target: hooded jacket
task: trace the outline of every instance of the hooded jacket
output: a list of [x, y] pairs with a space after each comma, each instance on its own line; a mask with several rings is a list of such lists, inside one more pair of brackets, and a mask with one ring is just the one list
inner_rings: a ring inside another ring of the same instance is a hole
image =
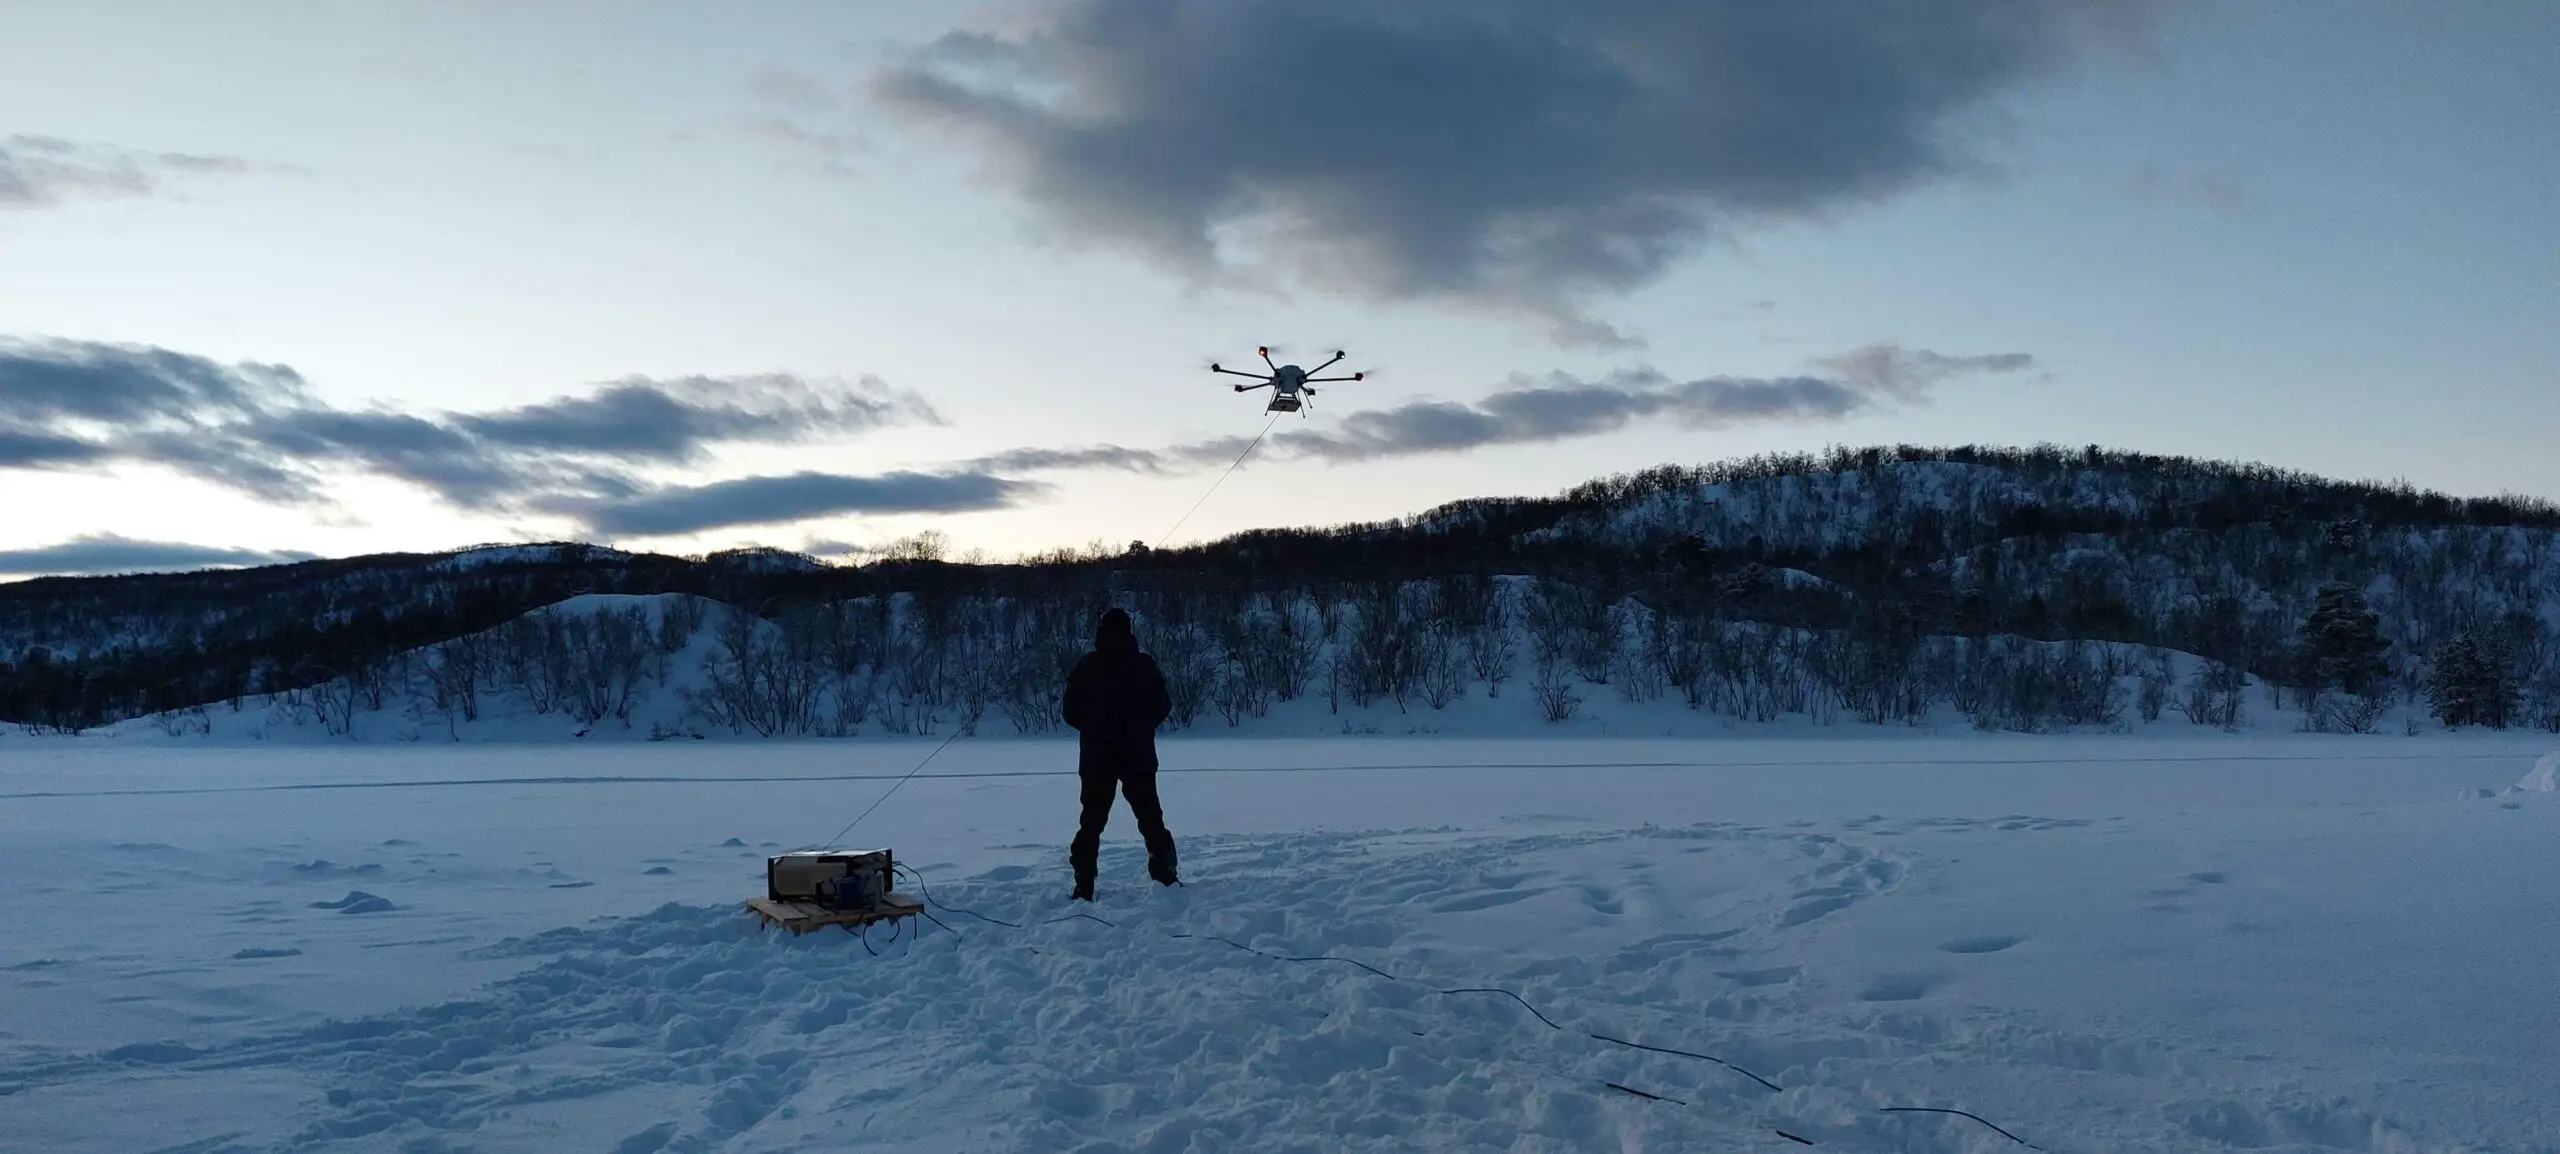
[[1170, 714], [1170, 703], [1161, 669], [1153, 658], [1138, 648], [1128, 613], [1116, 607], [1105, 612], [1098, 623], [1094, 649], [1079, 660], [1069, 674], [1061, 708], [1063, 720], [1080, 733], [1079, 771], [1089, 773], [1153, 772], [1159, 767], [1153, 734]]

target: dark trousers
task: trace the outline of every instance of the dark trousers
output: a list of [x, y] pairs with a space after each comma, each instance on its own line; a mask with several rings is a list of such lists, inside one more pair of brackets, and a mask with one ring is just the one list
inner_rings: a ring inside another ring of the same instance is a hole
[[1087, 770], [1080, 772], [1080, 823], [1070, 851], [1070, 862], [1079, 882], [1090, 882], [1096, 876], [1101, 835], [1109, 819], [1116, 790], [1125, 794], [1147, 848], [1149, 875], [1159, 881], [1167, 881], [1177, 876], [1175, 842], [1163, 819], [1154, 769], [1117, 772]]

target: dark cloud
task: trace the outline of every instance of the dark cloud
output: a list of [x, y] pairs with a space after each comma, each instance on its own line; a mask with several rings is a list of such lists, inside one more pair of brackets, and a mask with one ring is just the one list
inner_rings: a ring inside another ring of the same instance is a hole
[[[1713, 376], [1677, 382], [1653, 370], [1626, 371], [1593, 381], [1560, 372], [1539, 380], [1515, 378], [1509, 387], [1472, 402], [1422, 400], [1387, 409], [1351, 412], [1327, 427], [1289, 429], [1269, 437], [1259, 458], [1349, 462], [1566, 440], [1608, 433], [1645, 420], [1668, 420], [1690, 428], [1725, 428], [1748, 424], [1833, 421], [1891, 404], [1925, 402], [1935, 386], [1959, 377], [2024, 369], [2034, 361], [2029, 354], [1951, 355], [1878, 343], [1814, 362], [1824, 373], [1776, 377]], [[1111, 446], [1062, 450], [1027, 448], [978, 458], [972, 468], [1019, 471], [1101, 468], [1156, 473], [1225, 465], [1247, 449], [1249, 438], [1227, 437], [1158, 449]]]
[[204, 416], [227, 419], [251, 417], [274, 409], [309, 404], [306, 384], [289, 366], [254, 363], [225, 364], [156, 347], [56, 340], [0, 340], [0, 421], [20, 428], [60, 421], [96, 422], [115, 425], [185, 422]]
[[949, 33], [874, 77], [873, 95], [911, 121], [969, 132], [999, 177], [1076, 235], [1132, 249], [1181, 269], [1229, 271], [1239, 235], [1313, 281], [1390, 298], [1451, 296], [1537, 307], [1557, 320], [1560, 338], [1607, 343], [1619, 336], [1569, 307], [1579, 298], [1646, 285], [1712, 233], [1766, 220], [1809, 217], [1981, 166], [1981, 116], [2008, 92], [2071, 66], [2089, 48], [2144, 40], [2153, 21], [2148, 0], [2096, 6], [2072, 0], [1604, 0], [1573, 4], [1527, 0], [1045, 0], [1027, 31]]
[[0, 551], [0, 573], [31, 575], [83, 575], [151, 571], [190, 570], [217, 567], [262, 565], [312, 559], [313, 554], [291, 551], [267, 551], [131, 539], [113, 534], [92, 534], [50, 546]]
[[0, 209], [50, 207], [78, 197], [148, 196], [163, 191], [162, 176], [173, 173], [192, 175], [241, 173], [251, 166], [236, 156], [141, 152], [47, 136], [21, 134], [0, 138]]
[[1552, 442], [1614, 431], [1642, 419], [1667, 418], [1690, 427], [1714, 428], [1748, 423], [1839, 419], [1875, 403], [1874, 395], [1841, 382], [1813, 377], [1757, 378], [1714, 377], [1676, 383], [1653, 372], [1627, 372], [1594, 382], [1558, 373], [1542, 384], [1505, 390], [1472, 403], [1418, 401], [1392, 409], [1350, 413], [1334, 429], [1293, 431], [1272, 438], [1274, 456], [1342, 462], [1465, 450], [1498, 445]]
[[585, 397], [564, 397], [536, 405], [451, 419], [462, 431], [494, 444], [676, 463], [695, 460], [705, 443], [802, 441], [816, 437], [858, 433], [882, 426], [912, 423], [942, 424], [943, 418], [919, 396], [891, 389], [876, 377], [865, 376], [859, 383], [812, 381], [785, 373], [735, 377], [625, 378]]
[[1007, 507], [1039, 490], [1042, 486], [980, 473], [940, 473], [895, 472], [870, 477], [805, 472], [781, 476], [758, 476], [692, 486], [656, 488], [617, 500], [563, 503], [555, 510], [573, 517], [596, 533], [633, 536], [673, 536], [732, 526], [782, 524], [844, 514], [957, 513]]
[[1959, 376], [2018, 371], [2034, 363], [2031, 354], [2017, 353], [1953, 356], [1918, 349], [1905, 349], [1894, 343], [1879, 343], [1815, 361], [1816, 366], [1830, 371], [1854, 387], [1913, 400], [1942, 381]]
[[848, 382], [775, 374], [729, 377], [623, 378], [587, 394], [483, 413], [419, 413], [339, 409], [317, 399], [300, 376], [284, 365], [222, 363], [155, 347], [56, 341], [0, 341], [0, 467], [67, 467], [128, 462], [161, 466], [277, 503], [326, 504], [325, 474], [347, 472], [391, 478], [426, 489], [459, 508], [503, 512], [634, 499], [651, 488], [634, 469], [700, 463], [716, 445], [797, 443], [893, 425], [942, 422], [928, 403], [870, 377]]
[[1212, 463], [1223, 463], [1245, 449], [1246, 438], [1223, 438], [1165, 449], [1148, 449], [1109, 445], [1062, 449], [1032, 447], [1020, 448], [973, 459], [964, 466], [973, 470], [992, 472], [1022, 472], [1085, 469], [1110, 469], [1147, 473], [1173, 472]]
[[95, 462], [109, 456], [109, 451], [103, 446], [77, 438], [38, 433], [15, 432], [0, 427], [0, 468], [35, 468]]
[[864, 545], [829, 538], [811, 537], [806, 540], [799, 552], [818, 558], [867, 556], [877, 552], [880, 547], [875, 545]]

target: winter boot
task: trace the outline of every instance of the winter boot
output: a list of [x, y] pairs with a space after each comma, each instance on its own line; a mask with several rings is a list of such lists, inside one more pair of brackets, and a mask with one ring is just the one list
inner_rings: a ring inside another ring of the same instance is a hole
[[1071, 898], [1076, 901], [1091, 902], [1095, 900], [1095, 881], [1091, 878], [1077, 878]]

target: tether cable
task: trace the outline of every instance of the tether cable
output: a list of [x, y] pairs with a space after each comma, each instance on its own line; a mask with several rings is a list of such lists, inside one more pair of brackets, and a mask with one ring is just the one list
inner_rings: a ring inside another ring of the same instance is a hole
[[1153, 548], [1160, 549], [1205, 503], [1241, 465], [1274, 427], [1281, 414], [1275, 412], [1264, 428], [1202, 495], [1158, 540]]
[[962, 734], [964, 728], [955, 724], [953, 731], [922, 760], [895, 783], [868, 807], [850, 821], [833, 837], [819, 847], [823, 850], [834, 847], [866, 818], [923, 769]]

